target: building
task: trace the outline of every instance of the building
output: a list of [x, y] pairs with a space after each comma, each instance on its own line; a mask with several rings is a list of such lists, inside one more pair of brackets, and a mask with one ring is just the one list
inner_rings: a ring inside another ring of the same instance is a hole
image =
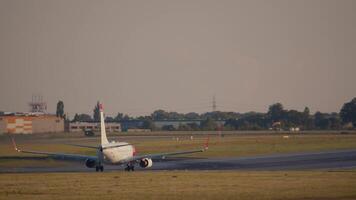
[[12, 113], [14, 114], [0, 116], [0, 133], [19, 134], [45, 133], [64, 132], [64, 120], [54, 115], [42, 114], [16, 114]]
[[144, 122], [143, 120], [124, 120], [120, 121], [120, 122], [122, 130], [123, 131], [128, 131], [130, 129], [138, 129], [143, 128]]
[[162, 129], [163, 128], [166, 126], [170, 126], [174, 128], [174, 129], [178, 129], [180, 125], [185, 125], [194, 124], [199, 127], [202, 121], [203, 120], [155, 120], [153, 122], [156, 128]]
[[[200, 124], [205, 120], [157, 120], [153, 121], [155, 127], [159, 128], [163, 128], [165, 126], [170, 126], [176, 129], [178, 129], [180, 125], [185, 125], [194, 124], [198, 126], [202, 125]], [[214, 120], [215, 123], [219, 126], [223, 126], [225, 123], [225, 121], [223, 120]]]
[[[80, 132], [84, 130], [88, 130], [89, 129], [95, 131], [100, 131], [100, 123], [92, 122], [71, 122], [69, 125], [69, 132]], [[114, 122], [110, 123], [105, 123], [106, 131], [109, 132], [121, 132], [121, 127], [120, 123], [117, 123]]]

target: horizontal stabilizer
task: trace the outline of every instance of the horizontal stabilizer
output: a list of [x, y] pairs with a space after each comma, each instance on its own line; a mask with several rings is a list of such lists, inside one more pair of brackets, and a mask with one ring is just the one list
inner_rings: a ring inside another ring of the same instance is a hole
[[112, 145], [108, 146], [104, 147], [106, 146], [102, 147], [102, 149], [109, 149], [118, 147], [129, 146], [133, 144], [118, 144], [116, 145]]
[[83, 145], [75, 144], [65, 144], [67, 145], [79, 147], [90, 148], [96, 149], [100, 149], [100, 147], [96, 146]]

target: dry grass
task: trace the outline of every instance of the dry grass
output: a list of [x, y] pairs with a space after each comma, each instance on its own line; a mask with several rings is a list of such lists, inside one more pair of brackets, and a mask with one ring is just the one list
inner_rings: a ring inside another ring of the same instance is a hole
[[11, 174], [0, 174], [0, 199], [34, 199], [38, 200], [45, 199], [157, 199], [238, 199], [242, 200], [247, 199], [282, 199], [286, 200], [291, 199], [356, 199], [356, 171], [336, 172], [317, 172], [313, 171], [301, 172], [247, 172], [219, 171], [191, 172], [180, 171], [176, 172], [143, 172], [127, 173], [123, 172], [101, 173], [61, 173]]
[[[288, 138], [283, 138], [283, 135], [262, 135], [226, 136], [222, 138], [215, 136], [211, 136], [210, 141], [209, 150], [203, 153], [195, 154], [190, 155], [193, 157], [235, 157], [261, 155], [285, 153], [310, 152], [317, 151], [324, 151], [348, 149], [356, 149], [356, 134], [346, 135], [324, 134], [326, 135], [292, 135]], [[41, 151], [70, 153], [88, 155], [95, 155], [95, 150], [91, 149], [76, 147], [65, 145], [62, 143], [73, 143], [91, 145], [95, 146], [99, 143], [98, 138], [67, 138], [47, 139], [39, 138], [29, 139], [27, 138], [18, 140], [18, 144], [21, 148]], [[194, 136], [194, 140], [190, 140], [190, 136], [185, 135], [181, 135], [177, 141], [176, 136], [145, 140], [137, 142], [134, 138], [128, 138], [130, 143], [134, 143], [139, 154], [176, 151], [201, 148], [205, 141], [206, 136]], [[23, 162], [15, 157], [26, 156], [34, 156], [30, 154], [23, 154], [15, 152], [8, 138], [5, 140], [0, 141], [0, 167], [23, 167], [31, 165], [30, 161]], [[35, 165], [51, 165], [45, 161], [37, 160], [32, 162]], [[125, 137], [121, 137], [120, 141], [126, 141]], [[13, 156], [13, 159], [7, 159], [7, 156]]]
[[[210, 140], [209, 150], [197, 156], [202, 157], [231, 157], [244, 156], [261, 155], [281, 153], [289, 153], [306, 152], [351, 149], [356, 149], [356, 135], [293, 135], [288, 138], [284, 138], [280, 135], [274, 136], [268, 135], [257, 135], [253, 136], [228, 136], [223, 138], [213, 137]], [[166, 140], [156, 140], [144, 142], [137, 145], [137, 149], [141, 152], [147, 153], [148, 152], [162, 152], [189, 149], [201, 147], [205, 140], [205, 137], [200, 137], [192, 141], [187, 137], [182, 137], [178, 142], [172, 139]]]
[[[273, 172], [207, 171], [167, 171], [152, 171], [129, 173], [122, 172], [96, 173], [37, 173], [15, 174], [0, 174], [0, 199], [34, 199], [38, 200], [47, 199], [192, 199], [275, 199], [324, 199], [356, 199], [356, 171], [329, 172], [325, 171], [281, 171]], [[286, 139], [279, 135], [261, 135], [227, 136], [223, 138], [211, 137], [209, 151], [199, 154], [191, 155], [201, 157], [225, 157], [258, 155], [280, 153], [324, 151], [356, 148], [356, 135], [345, 135], [325, 134], [323, 135], [294, 135]], [[52, 151], [93, 155], [96, 153], [90, 149], [67, 146], [60, 143], [75, 143], [93, 145], [97, 144], [98, 138], [91, 139], [83, 138], [37, 138], [23, 138], [18, 141], [22, 148], [46, 151]], [[128, 138], [129, 142], [136, 143], [139, 153], [165, 152], [196, 148], [201, 146], [205, 140], [205, 136], [195, 136], [194, 140], [190, 140], [188, 135], [180, 135], [177, 142], [173, 137], [145, 140], [137, 142], [132, 138]], [[57, 161], [22, 159], [15, 159], [19, 156], [33, 156], [15, 152], [8, 140], [0, 140], [0, 167], [55, 166], [63, 164]], [[15, 156], [7, 160], [6, 156]]]

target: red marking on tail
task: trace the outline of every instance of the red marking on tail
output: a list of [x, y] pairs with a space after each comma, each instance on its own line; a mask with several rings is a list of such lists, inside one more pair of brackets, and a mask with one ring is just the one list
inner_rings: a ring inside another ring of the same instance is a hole
[[99, 107], [100, 111], [103, 111], [103, 106], [100, 102]]

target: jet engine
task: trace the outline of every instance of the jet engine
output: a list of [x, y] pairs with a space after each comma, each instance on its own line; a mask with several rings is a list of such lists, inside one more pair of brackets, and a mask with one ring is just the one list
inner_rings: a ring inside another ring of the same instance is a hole
[[86, 159], [85, 164], [86, 167], [90, 168], [94, 168], [96, 165], [96, 160], [90, 159]]
[[140, 167], [144, 168], [148, 168], [152, 167], [153, 163], [151, 159], [147, 158], [145, 158], [141, 160], [139, 164], [140, 166]]

